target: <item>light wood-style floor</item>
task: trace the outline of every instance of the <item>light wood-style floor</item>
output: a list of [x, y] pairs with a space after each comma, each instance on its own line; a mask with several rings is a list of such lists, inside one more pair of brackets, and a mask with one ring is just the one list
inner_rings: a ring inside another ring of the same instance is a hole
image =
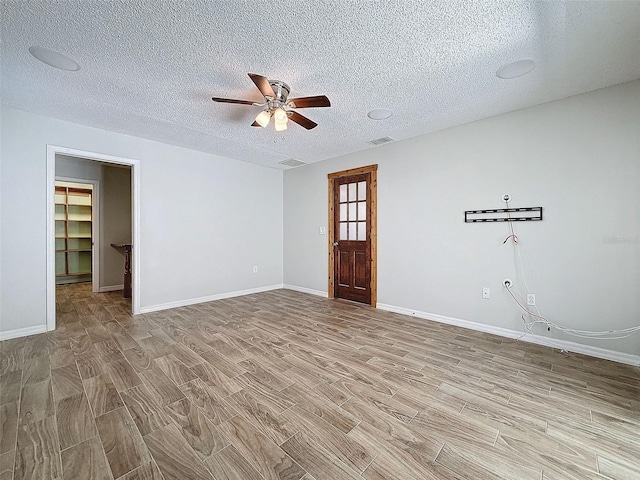
[[58, 327], [56, 332], [0, 342], [0, 480], [45, 479], [213, 479], [493, 479], [640, 479], [640, 369], [558, 351], [377, 310], [361, 305], [324, 299], [292, 291], [280, 290], [131, 317], [129, 303], [116, 292], [92, 295], [87, 285], [58, 287]]

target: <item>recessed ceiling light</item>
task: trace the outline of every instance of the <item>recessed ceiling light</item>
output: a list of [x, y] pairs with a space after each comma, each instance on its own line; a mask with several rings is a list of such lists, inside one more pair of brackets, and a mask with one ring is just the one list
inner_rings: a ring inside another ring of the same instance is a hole
[[368, 112], [367, 116], [371, 119], [376, 120], [381, 120], [386, 119], [392, 116], [393, 112], [389, 109], [383, 108], [377, 108], [379, 109], [374, 109], [369, 112]]
[[290, 159], [283, 160], [279, 162], [278, 163], [282, 165], [295, 167], [303, 165], [306, 163], [293, 158], [288, 158]]
[[497, 70], [496, 74], [499, 78], [506, 79], [513, 79], [524, 75], [529, 73], [534, 70], [536, 65], [534, 61], [529, 59], [517, 61], [504, 65]]
[[80, 69], [79, 64], [67, 56], [58, 52], [38, 46], [33, 46], [29, 48], [29, 52], [37, 59], [50, 66], [67, 71], [76, 71]]

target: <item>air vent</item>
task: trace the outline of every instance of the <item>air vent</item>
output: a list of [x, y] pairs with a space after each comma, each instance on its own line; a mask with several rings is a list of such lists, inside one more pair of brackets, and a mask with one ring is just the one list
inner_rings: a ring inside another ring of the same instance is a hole
[[293, 158], [292, 158], [277, 162], [282, 165], [293, 167], [302, 166], [300, 165], [305, 165], [305, 162], [300, 161]]
[[381, 145], [387, 143], [393, 142], [395, 141], [393, 138], [389, 137], [384, 137], [370, 141], [366, 143], [368, 143], [375, 146]]

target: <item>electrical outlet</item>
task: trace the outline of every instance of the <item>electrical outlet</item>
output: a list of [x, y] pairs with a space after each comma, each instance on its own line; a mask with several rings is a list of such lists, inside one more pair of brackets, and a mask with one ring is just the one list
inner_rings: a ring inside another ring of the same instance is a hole
[[319, 235], [326, 235], [326, 227], [319, 227]]
[[531, 306], [535, 306], [536, 305], [536, 301], [535, 294], [527, 294], [527, 305]]
[[258, 272], [258, 266], [253, 266], [253, 272], [254, 274]]
[[490, 288], [486, 287], [485, 286], [482, 290], [482, 297], [485, 299], [489, 299], [490, 297]]

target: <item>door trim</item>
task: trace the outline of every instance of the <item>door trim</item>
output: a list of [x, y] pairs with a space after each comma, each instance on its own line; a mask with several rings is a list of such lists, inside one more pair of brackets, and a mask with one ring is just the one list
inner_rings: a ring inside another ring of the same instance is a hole
[[131, 166], [132, 223], [132, 242], [134, 246], [132, 253], [132, 314], [140, 314], [140, 288], [141, 282], [140, 271], [140, 164], [138, 160], [93, 152], [84, 151], [70, 148], [47, 144], [46, 171], [46, 205], [47, 215], [46, 232], [47, 236], [46, 241], [46, 327], [48, 332], [54, 330], [56, 325], [55, 245], [54, 238], [55, 225], [54, 221], [55, 203], [54, 197], [55, 181], [55, 155], [59, 154], [112, 164]]
[[93, 185], [92, 198], [92, 258], [92, 292], [97, 294], [100, 290], [99, 277], [100, 265], [100, 250], [101, 246], [100, 239], [100, 199], [99, 195], [100, 189], [100, 182], [97, 180], [92, 180], [59, 176], [56, 176], [54, 181], [71, 182], [89, 184]]
[[347, 176], [370, 173], [370, 195], [371, 199], [370, 208], [370, 226], [371, 230], [370, 234], [371, 252], [371, 301], [370, 305], [375, 308], [377, 303], [377, 174], [378, 164], [366, 166], [345, 170], [328, 174], [328, 217], [329, 215], [328, 227], [328, 298], [335, 298], [334, 247], [333, 248], [334, 228], [334, 213], [335, 209], [334, 202], [334, 179]]

